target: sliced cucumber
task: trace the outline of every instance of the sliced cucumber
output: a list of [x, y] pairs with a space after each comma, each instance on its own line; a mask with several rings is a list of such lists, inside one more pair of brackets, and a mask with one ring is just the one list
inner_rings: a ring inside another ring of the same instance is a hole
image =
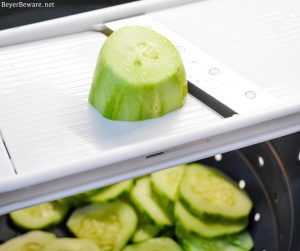
[[43, 251], [101, 251], [95, 243], [89, 240], [80, 239], [72, 238], [59, 238], [61, 239], [56, 239], [56, 240], [52, 242], [43, 249]]
[[161, 228], [155, 225], [145, 223], [142, 225], [140, 225], [135, 233], [132, 238], [132, 242], [135, 243], [143, 242], [150, 239], [155, 237], [158, 235], [161, 230]]
[[151, 239], [147, 241], [141, 243], [130, 245], [124, 248], [123, 251], [182, 251], [181, 247], [173, 240], [171, 238], [165, 237], [160, 237], [162, 238], [157, 238]]
[[32, 231], [25, 234], [16, 237], [8, 241], [1, 245], [0, 246], [0, 251], [42, 251], [45, 246], [56, 239], [55, 235], [51, 233], [40, 231]]
[[14, 224], [22, 228], [31, 230], [38, 229], [43, 229], [50, 226], [58, 224], [63, 220], [68, 211], [69, 207], [65, 204], [57, 202], [48, 202], [31, 207], [12, 212], [9, 216], [12, 220]]
[[246, 193], [237, 186], [235, 182], [230, 179], [219, 171], [199, 164], [191, 164], [186, 169], [179, 188], [180, 198], [187, 208], [200, 217], [214, 219], [222, 219], [236, 220], [240, 218], [244, 218], [248, 216], [252, 208], [252, 202]]
[[231, 223], [225, 222], [227, 223], [215, 222], [206, 222], [202, 220], [198, 217], [198, 218], [190, 213], [180, 202], [176, 202], [175, 207], [175, 217], [178, 224], [188, 231], [195, 233], [203, 237], [208, 238], [212, 238], [235, 233], [240, 232], [246, 228], [248, 223], [247, 217], [242, 220]]
[[151, 188], [150, 177], [146, 176], [148, 177], [144, 177], [137, 180], [136, 183], [131, 192], [131, 199], [140, 212], [142, 214], [149, 218], [156, 225], [160, 227], [164, 227], [171, 226], [172, 222], [169, 216], [162, 206], [159, 203], [157, 198], [153, 192]]
[[88, 197], [84, 194], [76, 194], [78, 195], [71, 196], [64, 198], [58, 200], [58, 202], [66, 205], [70, 207], [75, 208], [82, 206], [88, 202]]
[[229, 240], [233, 245], [243, 248], [245, 250], [250, 250], [254, 247], [254, 243], [252, 238], [250, 234], [246, 231], [245, 232], [233, 235], [228, 236]]
[[158, 117], [179, 108], [183, 106], [187, 92], [187, 84], [185, 72], [181, 57], [175, 46], [166, 38], [150, 29], [139, 26], [126, 26], [114, 32], [108, 39], [107, 39], [100, 52], [89, 97], [90, 103], [105, 117], [114, 120], [137, 121]]
[[109, 251], [119, 251], [128, 241], [132, 236], [136, 229], [137, 225], [137, 217], [136, 213], [132, 207], [126, 203], [117, 201], [119, 202], [100, 204], [94, 204], [75, 210], [67, 222], [67, 226], [74, 235], [80, 238], [92, 240], [97, 244], [100, 250]]
[[[182, 244], [185, 250], [186, 251], [250, 251], [253, 247], [253, 241], [251, 245], [246, 244], [245, 246], [243, 242], [243, 244], [239, 246], [234, 244], [230, 241], [231, 236], [226, 236], [212, 239], [208, 239], [200, 237], [194, 234], [189, 233], [184, 230], [180, 227], [176, 227], [176, 235], [179, 240]], [[232, 238], [243, 240], [245, 233], [241, 233], [236, 235]], [[247, 234], [248, 238], [252, 239], [251, 238], [249, 234]]]
[[129, 194], [134, 182], [134, 180], [128, 180], [106, 187], [105, 188], [100, 190], [88, 198], [90, 202], [100, 203], [107, 202], [122, 198]]
[[184, 173], [185, 167], [187, 165], [181, 165], [179, 166], [178, 166], [161, 171], [157, 172], [151, 174], [151, 179], [152, 187], [154, 191], [159, 197], [162, 204], [167, 210], [169, 213], [173, 212], [174, 207], [174, 203], [177, 198], [178, 192], [178, 188]]

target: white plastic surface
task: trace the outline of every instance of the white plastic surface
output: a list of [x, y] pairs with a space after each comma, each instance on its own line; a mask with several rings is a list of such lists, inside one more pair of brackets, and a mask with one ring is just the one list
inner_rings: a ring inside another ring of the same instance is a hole
[[[184, 6], [156, 12], [149, 15], [193, 44], [224, 62], [276, 97], [285, 104], [267, 108], [226, 119], [222, 119], [212, 111], [190, 96], [184, 108], [158, 119], [134, 123], [116, 122], [105, 120], [88, 105], [87, 97], [98, 52], [106, 37], [96, 32], [81, 32], [91, 24], [91, 30], [101, 28], [101, 23], [128, 16], [141, 15], [150, 5], [151, 0], [143, 7], [140, 1], [137, 8], [129, 11], [129, 7], [111, 8], [112, 20], [109, 11], [94, 12], [20, 28], [0, 33], [0, 44], [6, 45], [10, 42], [18, 43], [44, 38], [51, 35], [61, 35], [73, 32], [80, 32], [72, 35], [0, 48], [0, 128], [17, 171], [17, 175], [0, 176], [0, 214], [19, 208], [73, 194], [86, 190], [113, 183], [123, 179], [141, 175], [173, 165], [195, 160], [288, 134], [300, 130], [300, 90], [298, 81], [300, 77], [299, 46], [300, 29], [298, 24], [299, 2], [290, 0], [289, 4], [267, 0], [246, 2], [237, 0], [207, 0]], [[276, 26], [277, 22], [283, 22], [277, 40], [273, 35], [271, 27]], [[292, 24], [284, 23], [285, 18], [292, 14]], [[145, 157], [160, 152], [164, 153], [151, 158]], [[159, 8], [151, 5], [151, 10]], [[162, 1], [165, 8], [167, 1]], [[46, 30], [50, 33], [40, 33]]]
[[88, 101], [88, 95], [99, 50], [107, 37], [94, 31], [68, 36], [0, 49], [0, 77], [1, 81], [0, 90], [0, 126], [7, 146], [13, 159], [17, 173], [22, 174], [50, 169], [57, 169], [68, 164], [90, 159], [96, 156], [106, 155], [109, 151], [124, 147], [129, 147], [135, 143], [169, 135], [175, 135], [179, 132], [188, 130], [192, 127], [201, 126], [221, 120], [219, 116], [189, 95], [186, 104], [183, 108], [179, 110], [160, 118], [141, 122], [118, 122], [105, 119], [92, 108]]
[[300, 0], [253, 0], [249, 1], [231, 0], [205, 0], [183, 6], [151, 13], [150, 16], [181, 36], [210, 55], [216, 58], [284, 103], [300, 102], [300, 86], [299, 82], [300, 76]]

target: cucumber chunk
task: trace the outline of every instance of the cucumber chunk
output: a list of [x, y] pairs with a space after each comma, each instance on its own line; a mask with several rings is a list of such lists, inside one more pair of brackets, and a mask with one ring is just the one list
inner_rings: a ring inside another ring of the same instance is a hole
[[130, 245], [124, 248], [123, 251], [156, 251], [154, 250], [160, 251], [158, 250], [165, 251], [183, 251], [181, 248], [175, 241], [170, 238], [166, 237], [160, 237], [162, 238], [157, 238], [151, 239], [147, 241], [141, 243]]
[[131, 199], [135, 206], [137, 207], [141, 214], [145, 215], [147, 217], [156, 225], [163, 228], [163, 227], [172, 226], [172, 222], [170, 218], [167, 213], [161, 205], [159, 204], [158, 199], [153, 192], [151, 188], [150, 177], [148, 176], [144, 177], [137, 180], [136, 183], [131, 192]]
[[[250, 235], [247, 233], [240, 233], [233, 236], [226, 236], [217, 238], [209, 239], [203, 238], [191, 233], [187, 232], [178, 225], [176, 228], [176, 235], [180, 242], [183, 246], [185, 251], [249, 251], [254, 247], [253, 242]], [[240, 239], [240, 245], [233, 244], [231, 240], [232, 238], [238, 240], [236, 239]], [[248, 240], [246, 240], [247, 244], [242, 243], [242, 239], [243, 241], [246, 235]], [[252, 241], [250, 244], [249, 240]]]
[[32, 231], [25, 234], [16, 237], [8, 241], [1, 245], [0, 246], [0, 251], [42, 251], [45, 246], [56, 239], [55, 235], [51, 233], [40, 231]]
[[143, 120], [158, 117], [177, 109], [183, 106], [187, 92], [187, 84], [185, 71], [182, 60], [178, 51], [174, 45], [167, 39], [153, 30], [139, 26], [126, 26], [112, 33], [105, 42], [100, 52], [89, 96], [89, 102], [106, 118], [114, 120], [133, 121]]
[[179, 188], [179, 193], [180, 199], [189, 210], [200, 217], [214, 219], [220, 219], [237, 220], [248, 216], [252, 208], [252, 202], [246, 193], [246, 192], [240, 189], [235, 182], [217, 170], [198, 164], [190, 164], [186, 169]]
[[183, 176], [185, 168], [186, 165], [181, 165], [179, 166], [173, 167], [162, 171], [156, 172], [151, 174], [151, 179], [152, 187], [155, 193], [159, 196], [161, 203], [167, 211], [168, 211], [171, 215], [174, 209], [174, 203], [177, 198], [179, 185]]
[[248, 223], [247, 217], [243, 220], [237, 221], [230, 223], [229, 222], [223, 223], [219, 221], [217, 222], [208, 222], [201, 220], [198, 216], [198, 218], [189, 212], [181, 203], [177, 202], [175, 205], [175, 216], [177, 223], [183, 227], [186, 231], [194, 233], [206, 238], [212, 238], [222, 236], [227, 234], [231, 234], [240, 232], [246, 228]]
[[42, 229], [58, 224], [63, 220], [67, 213], [69, 208], [66, 204], [60, 203], [55, 201], [41, 204], [31, 207], [12, 212], [9, 215], [12, 220], [14, 224], [24, 229], [34, 230], [37, 229]]
[[132, 236], [137, 226], [137, 217], [136, 213], [132, 207], [126, 203], [118, 201], [118, 202], [99, 204], [94, 204], [75, 210], [67, 222], [67, 226], [76, 237], [94, 241], [102, 251], [119, 251], [128, 241]]
[[52, 242], [43, 249], [43, 251], [101, 251], [95, 243], [89, 240], [80, 239], [72, 238], [59, 238], [61, 239], [56, 239], [56, 240]]
[[130, 191], [133, 186], [134, 180], [127, 180], [122, 182], [103, 188], [105, 189], [100, 189], [100, 190], [89, 197], [89, 201], [92, 202], [98, 203], [109, 202], [118, 199], [122, 198], [129, 194]]

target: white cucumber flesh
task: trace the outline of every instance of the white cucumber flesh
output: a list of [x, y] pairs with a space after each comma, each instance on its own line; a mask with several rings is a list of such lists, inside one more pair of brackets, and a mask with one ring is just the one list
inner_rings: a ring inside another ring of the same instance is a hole
[[33, 230], [42, 229], [58, 224], [63, 220], [67, 213], [69, 208], [65, 203], [55, 201], [51, 202], [43, 203], [38, 205], [23, 209], [15, 211], [9, 214], [10, 217], [14, 223], [18, 226], [24, 229], [28, 229]]
[[67, 222], [67, 226], [76, 237], [93, 241], [97, 244], [101, 251], [118, 251], [122, 249], [131, 238], [135, 231], [137, 226], [137, 216], [135, 211], [132, 206], [124, 202], [119, 201], [117, 202], [98, 204], [92, 204], [81, 208], [74, 211]]

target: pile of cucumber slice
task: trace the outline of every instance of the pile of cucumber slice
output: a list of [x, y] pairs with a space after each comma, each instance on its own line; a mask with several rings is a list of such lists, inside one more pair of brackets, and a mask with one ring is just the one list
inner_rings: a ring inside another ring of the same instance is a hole
[[[235, 182], [216, 169], [195, 163], [175, 167], [133, 180], [124, 181], [107, 187], [90, 191], [74, 196], [16, 211], [10, 214], [11, 221], [17, 226], [30, 231], [20, 236], [13, 238], [0, 246], [0, 251], [100, 251], [241, 251], [250, 251], [254, 245], [252, 238], [246, 230], [248, 223], [248, 217], [252, 207], [252, 203], [245, 191], [240, 189]], [[58, 224], [66, 225], [73, 235], [66, 238], [58, 238], [52, 233], [45, 231]]]

